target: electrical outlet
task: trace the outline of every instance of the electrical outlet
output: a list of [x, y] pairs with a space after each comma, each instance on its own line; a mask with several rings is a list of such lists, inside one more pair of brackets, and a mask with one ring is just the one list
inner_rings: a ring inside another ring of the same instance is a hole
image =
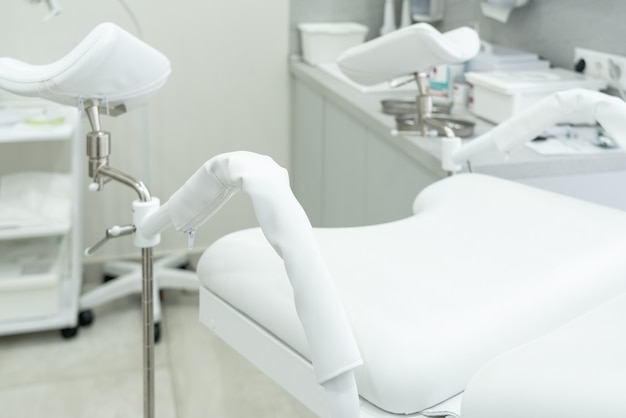
[[581, 58], [585, 62], [583, 74], [603, 79], [612, 87], [617, 89], [626, 90], [626, 57], [606, 53], [583, 48], [575, 48], [575, 64], [578, 68]]

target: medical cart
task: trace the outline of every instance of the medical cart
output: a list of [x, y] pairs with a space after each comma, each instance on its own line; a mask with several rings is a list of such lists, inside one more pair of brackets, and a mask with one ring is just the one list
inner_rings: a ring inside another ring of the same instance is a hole
[[79, 325], [86, 325], [91, 322], [91, 311], [79, 313], [79, 298], [82, 282], [81, 206], [82, 172], [82, 141], [77, 140], [80, 118], [77, 109], [46, 102], [21, 101], [8, 103], [0, 102], [0, 335], [59, 329], [64, 338], [75, 337]]

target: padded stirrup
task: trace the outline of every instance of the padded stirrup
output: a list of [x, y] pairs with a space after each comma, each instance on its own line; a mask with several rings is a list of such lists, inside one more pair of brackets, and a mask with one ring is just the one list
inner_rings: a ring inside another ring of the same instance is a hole
[[371, 85], [387, 81], [396, 77], [424, 71], [438, 65], [460, 63], [469, 60], [477, 54], [480, 48], [480, 40], [477, 34], [472, 28], [462, 27], [443, 33], [426, 23], [419, 23], [388, 34], [352, 48], [340, 55], [337, 61], [341, 70], [354, 81], [363, 85]]
[[0, 58], [0, 88], [18, 95], [44, 98], [58, 103], [75, 106], [82, 100], [96, 100], [103, 106], [113, 108], [123, 105], [127, 109], [145, 104], [150, 96], [165, 84], [171, 70], [169, 60], [161, 53], [116, 25], [112, 23], [102, 23], [95, 28], [72, 50], [65, 56], [57, 61], [46, 65], [35, 65], [9, 58]]

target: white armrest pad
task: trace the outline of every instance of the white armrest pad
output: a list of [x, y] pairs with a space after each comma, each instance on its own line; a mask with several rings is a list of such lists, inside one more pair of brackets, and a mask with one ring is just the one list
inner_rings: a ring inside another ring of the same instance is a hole
[[[353, 369], [363, 363], [333, 280], [317, 245], [307, 216], [290, 189], [287, 171], [274, 162], [270, 157], [248, 152], [240, 151], [218, 155], [209, 160], [168, 200], [168, 211], [174, 225], [180, 231], [187, 232], [199, 226], [221, 207], [237, 190], [241, 190], [250, 197], [259, 224], [267, 240], [282, 259], [293, 291], [293, 299], [308, 342], [314, 367], [319, 383], [323, 383]], [[241, 256], [246, 256], [245, 251], [240, 247], [236, 252], [242, 251]]]

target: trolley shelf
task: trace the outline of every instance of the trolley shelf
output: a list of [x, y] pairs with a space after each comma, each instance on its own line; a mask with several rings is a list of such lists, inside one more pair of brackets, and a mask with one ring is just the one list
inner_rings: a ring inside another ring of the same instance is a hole
[[0, 105], [0, 143], [7, 143], [33, 141], [48, 141], [71, 140], [77, 120], [77, 111], [73, 108], [43, 103], [37, 104], [12, 103]]
[[79, 321], [79, 298], [82, 285], [81, 198], [83, 152], [78, 139], [80, 114], [76, 108], [39, 101], [30, 100], [18, 102], [0, 102], [0, 335], [58, 329], [65, 339], [75, 335]]

